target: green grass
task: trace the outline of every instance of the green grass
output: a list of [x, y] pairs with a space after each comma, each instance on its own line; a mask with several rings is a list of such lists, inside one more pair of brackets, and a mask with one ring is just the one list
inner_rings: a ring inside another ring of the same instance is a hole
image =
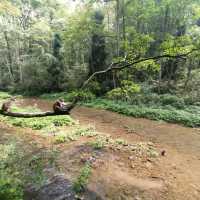
[[34, 113], [41, 112], [41, 110], [39, 108], [31, 106], [23, 107], [24, 108], [18, 107], [14, 104], [13, 106], [12, 104], [11, 110], [12, 112], [27, 113]]
[[69, 116], [50, 116], [46, 117], [28, 118], [20, 118], [10, 117], [0, 116], [0, 121], [8, 123], [14, 126], [25, 128], [30, 128], [34, 130], [40, 130], [48, 127], [51, 126], [59, 127], [64, 126], [69, 126], [75, 123], [73, 119]]
[[0, 92], [0, 99], [7, 99], [11, 97], [11, 95], [9, 93], [5, 92]]
[[[115, 102], [110, 100], [102, 99], [96, 99], [96, 100], [86, 103], [83, 104], [89, 107], [92, 107], [104, 109], [112, 111], [129, 116], [131, 116], [139, 118], [146, 118], [159, 121], [159, 120], [163, 120], [163, 121], [181, 124], [190, 127], [199, 127], [200, 125], [200, 115], [194, 112], [193, 113], [194, 107], [193, 109], [189, 107], [189, 106], [182, 110], [174, 108], [175, 107], [157, 107], [159, 108], [148, 107], [144, 105], [139, 105], [141, 106], [135, 105], [130, 105], [126, 103], [120, 102]], [[196, 105], [195, 109], [197, 113], [197, 106]], [[198, 109], [200, 110], [199, 106]]]
[[91, 174], [91, 168], [90, 164], [86, 163], [88, 164], [84, 164], [86, 165], [81, 169], [80, 174], [74, 182], [73, 187], [73, 188], [76, 193], [80, 193], [84, 191], [87, 184], [90, 176]]
[[60, 144], [58, 143], [63, 143], [68, 142], [75, 141], [82, 136], [89, 137], [93, 137], [97, 135], [97, 134], [94, 128], [89, 126], [89, 127], [84, 128], [86, 127], [77, 126], [72, 132], [63, 132], [59, 133], [58, 131], [58, 133], [55, 137], [55, 143]]
[[33, 147], [32, 144], [22, 144], [21, 141], [12, 138], [12, 142], [11, 140], [6, 141], [5, 144], [0, 144], [0, 200], [23, 200], [23, 191], [26, 186], [30, 184], [35, 187], [40, 188], [44, 183], [48, 179], [44, 172], [44, 170], [47, 166], [52, 167], [56, 166], [55, 164], [55, 160], [58, 152], [54, 150], [40, 150], [40, 152], [36, 151], [38, 153], [30, 154], [30, 150], [27, 146], [31, 148]]

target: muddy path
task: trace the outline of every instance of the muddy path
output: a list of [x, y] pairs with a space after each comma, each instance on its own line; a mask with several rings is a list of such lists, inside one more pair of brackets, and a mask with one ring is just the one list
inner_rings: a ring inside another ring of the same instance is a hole
[[[196, 129], [188, 128], [179, 125], [162, 122], [158, 122], [146, 119], [138, 119], [103, 110], [82, 107], [78, 107], [73, 111], [72, 115], [74, 118], [79, 119], [81, 123], [91, 123], [95, 125], [97, 129], [103, 131], [107, 132], [111, 134], [115, 137], [125, 138], [130, 141], [134, 140], [139, 141], [151, 141], [158, 145], [157, 146], [166, 151], [166, 156], [157, 163], [162, 169], [162, 171], [167, 172], [161, 177], [165, 180], [172, 186], [171, 190], [175, 193], [167, 197], [167, 199], [200, 199], [200, 173], [199, 169], [200, 165], [200, 130]], [[155, 170], [155, 176], [159, 176], [159, 172]]]
[[[95, 152], [86, 145], [86, 140], [82, 139], [71, 144], [61, 145], [59, 147], [62, 152], [58, 160], [60, 166], [68, 179], [73, 180], [73, 178], [78, 172], [82, 164], [81, 159], [86, 156], [90, 156], [94, 154], [98, 154], [97, 162], [95, 162], [91, 178], [88, 185], [88, 190], [97, 195], [88, 195], [86, 199], [91, 200], [95, 199], [116, 200], [165, 200], [200, 200], [200, 194], [200, 130], [189, 128], [173, 124], [162, 122], [158, 122], [145, 119], [138, 119], [103, 110], [83, 107], [76, 107], [73, 111], [71, 116], [75, 119], [79, 121], [81, 125], [90, 125], [95, 126], [96, 130], [103, 134], [108, 134], [115, 138], [120, 138], [132, 142], [153, 142], [160, 153], [166, 151], [165, 156], [160, 155], [157, 159], [139, 158], [135, 157], [130, 153], [113, 150], [108, 150], [101, 152]], [[19, 100], [19, 106], [36, 106], [43, 110], [51, 110], [52, 103], [44, 100], [32, 99]], [[37, 141], [37, 136], [34, 135], [34, 140]]]

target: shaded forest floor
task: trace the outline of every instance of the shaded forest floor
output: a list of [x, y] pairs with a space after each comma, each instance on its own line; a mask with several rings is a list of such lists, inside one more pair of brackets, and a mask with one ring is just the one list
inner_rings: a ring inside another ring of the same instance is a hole
[[[55, 194], [50, 194], [48, 190], [53, 191], [54, 183], [50, 180], [55, 180], [55, 177], [59, 176], [67, 180], [65, 187], [69, 195], [68, 199], [80, 199], [131, 200], [155, 200], [159, 199], [174, 200], [194, 200], [199, 199], [200, 193], [200, 173], [199, 169], [200, 163], [200, 129], [187, 128], [177, 125], [143, 119], [138, 119], [103, 110], [83, 107], [77, 107], [72, 113], [72, 118], [80, 123], [78, 124], [62, 127], [62, 132], [64, 131], [66, 135], [75, 132], [79, 134], [75, 139], [72, 134], [68, 138], [56, 135], [57, 130], [53, 131], [51, 127], [44, 133], [40, 131], [27, 128], [17, 128], [2, 122], [0, 124], [0, 143], [2, 144], [14, 137], [19, 141], [21, 148], [25, 149], [29, 156], [32, 157], [43, 151], [48, 152], [54, 151], [58, 152], [54, 158], [54, 165], [44, 165], [42, 170], [47, 178], [44, 182], [45, 186], [41, 186], [36, 195], [28, 188], [28, 199], [56, 199]], [[17, 106], [21, 107], [33, 105], [41, 110], [50, 110], [52, 105], [49, 101], [34, 99], [20, 99]], [[87, 185], [86, 189], [82, 194], [78, 195], [74, 194], [72, 186], [75, 182], [78, 189], [82, 184]], [[86, 183], [82, 182], [80, 178], [82, 171], [84, 177], [84, 169], [88, 164], [91, 172], [87, 178], [85, 175]], [[60, 184], [61, 189], [63, 184], [63, 179], [57, 179], [58, 184], [55, 185], [55, 189]], [[39, 196], [39, 192], [44, 195]]]

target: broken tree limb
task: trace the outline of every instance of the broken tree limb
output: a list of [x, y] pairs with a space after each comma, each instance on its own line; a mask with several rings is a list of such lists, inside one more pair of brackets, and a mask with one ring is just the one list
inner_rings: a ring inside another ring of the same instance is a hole
[[[138, 59], [132, 62], [126, 62], [126, 58], [125, 57], [125, 61], [113, 63], [111, 63], [107, 69], [93, 73], [87, 80], [83, 82], [82, 86], [79, 88], [82, 90], [86, 88], [88, 84], [94, 77], [98, 75], [107, 73], [111, 71], [120, 70], [122, 70], [126, 68], [129, 68], [135, 65], [146, 61], [153, 60], [159, 60], [164, 58], [179, 59], [185, 59], [191, 54], [196, 51], [199, 51], [200, 49], [192, 49], [192, 50], [186, 53], [182, 54], [172, 55], [168, 54], [151, 57]], [[46, 111], [48, 112], [34, 113], [19, 113], [7, 111], [0, 110], [0, 114], [7, 116], [18, 117], [30, 118], [33, 117], [44, 117], [48, 116], [65, 115], [69, 115], [71, 110], [77, 105], [78, 101], [80, 101], [81, 97], [80, 95], [77, 95], [74, 99], [71, 104], [69, 104], [66, 106], [64, 111], [58, 113], [56, 112]]]

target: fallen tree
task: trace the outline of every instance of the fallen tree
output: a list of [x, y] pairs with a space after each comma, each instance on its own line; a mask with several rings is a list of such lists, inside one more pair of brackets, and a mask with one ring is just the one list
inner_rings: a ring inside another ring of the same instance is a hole
[[[192, 50], [186, 53], [174, 55], [168, 55], [170, 54], [165, 55], [161, 55], [153, 57], [144, 58], [135, 60], [136, 61], [128, 62], [125, 57], [123, 61], [121, 61], [113, 63], [110, 64], [109, 67], [104, 70], [95, 72], [85, 81], [84, 82], [80, 88], [80, 90], [82, 90], [86, 88], [88, 84], [95, 76], [107, 73], [113, 71], [122, 70], [126, 68], [129, 68], [137, 64], [147, 61], [152, 60], [156, 61], [164, 58], [179, 59], [187, 59], [187, 55], [188, 56], [194, 52], [197, 51], [199, 51], [199, 49], [192, 49]], [[24, 113], [12, 112], [10, 111], [11, 103], [10, 101], [9, 104], [9, 108], [7, 109], [3, 109], [4, 105], [9, 102], [7, 102], [4, 104], [3, 105], [1, 111], [0, 109], [0, 114], [7, 116], [16, 117], [30, 118], [35, 117], [42, 117], [60, 115], [69, 115], [72, 109], [77, 105], [78, 101], [80, 101], [81, 97], [78, 95], [77, 95], [72, 102], [73, 103], [67, 104], [62, 110], [61, 108], [60, 112], [51, 111], [36, 113]]]

